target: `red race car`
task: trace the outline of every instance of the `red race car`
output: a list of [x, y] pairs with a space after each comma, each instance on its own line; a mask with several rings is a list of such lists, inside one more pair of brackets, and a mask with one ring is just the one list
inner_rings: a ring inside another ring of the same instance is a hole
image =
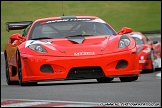
[[161, 42], [157, 41], [153, 41], [140, 32], [131, 32], [133, 33], [129, 33], [129, 37], [130, 35], [136, 42], [138, 50], [139, 61], [141, 72], [145, 71], [149, 71], [154, 72], [156, 68], [161, 68]]
[[120, 32], [117, 33], [110, 25], [101, 19], [97, 17], [93, 16], [62, 16], [58, 17], [54, 17], [38, 19], [34, 21], [11, 22], [7, 22], [7, 31], [12, 30], [19, 30], [24, 29], [21, 35], [17, 33], [10, 36], [9, 40], [6, 45], [4, 52], [5, 59], [6, 63], [6, 72], [7, 84], [10, 85], [19, 83], [21, 86], [26, 85], [34, 85], [38, 82], [47, 80], [76, 79], [97, 79], [98, 82], [109, 82], [113, 80], [113, 78], [118, 77], [122, 82], [129, 81], [134, 81], [138, 79], [140, 72], [138, 63], [136, 43], [135, 43], [134, 39], [122, 34], [132, 32], [132, 28], [123, 27]]

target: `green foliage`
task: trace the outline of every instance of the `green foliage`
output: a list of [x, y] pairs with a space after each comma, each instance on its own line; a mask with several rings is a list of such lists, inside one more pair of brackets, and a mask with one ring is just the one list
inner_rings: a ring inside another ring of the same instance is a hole
[[130, 27], [135, 31], [143, 31], [156, 30], [160, 30], [161, 28], [161, 2], [159, 1], [62, 1], [11, 1], [1, 1], [1, 49], [3, 52], [5, 44], [12, 33], [20, 33], [23, 31], [15, 31], [7, 32], [6, 30], [5, 23], [11, 21], [20, 21], [33, 20], [33, 21], [40, 18], [56, 16], [62, 16], [63, 14], [63, 9], [64, 11], [64, 15], [84, 15], [97, 16], [108, 22], [116, 31], [118, 31], [123, 27]]

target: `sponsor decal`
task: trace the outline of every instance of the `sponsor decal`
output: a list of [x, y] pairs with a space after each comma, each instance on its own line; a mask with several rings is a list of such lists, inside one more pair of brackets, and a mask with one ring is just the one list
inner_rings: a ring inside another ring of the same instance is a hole
[[76, 18], [78, 19], [61, 19], [48, 21], [45, 23], [53, 23], [58, 22], [62, 22], [75, 21], [90, 21], [92, 19], [89, 19], [85, 18], [87, 19], [79, 18], [81, 19]]
[[139, 60], [139, 63], [145, 63], [146, 61], [145, 59], [144, 61], [144, 56], [141, 56], [141, 60]]
[[106, 22], [101, 19], [96, 19], [92, 21], [95, 22], [104, 23]]
[[75, 52], [74, 54], [75, 56], [86, 55], [95, 55], [95, 52]]

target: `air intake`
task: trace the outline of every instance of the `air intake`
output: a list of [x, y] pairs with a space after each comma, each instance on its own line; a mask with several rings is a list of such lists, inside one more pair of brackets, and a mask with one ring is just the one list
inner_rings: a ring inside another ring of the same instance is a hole
[[54, 71], [51, 66], [52, 65], [46, 64], [45, 64], [40, 67], [40, 71], [46, 73], [54, 73]]
[[96, 78], [104, 77], [103, 71], [102, 71], [101, 67], [97, 66], [92, 66], [94, 67], [78, 67], [70, 69], [70, 71], [67, 77], [69, 79], [76, 79], [80, 78], [81, 79]]
[[125, 60], [119, 60], [116, 66], [116, 69], [126, 68], [128, 66], [128, 62]]

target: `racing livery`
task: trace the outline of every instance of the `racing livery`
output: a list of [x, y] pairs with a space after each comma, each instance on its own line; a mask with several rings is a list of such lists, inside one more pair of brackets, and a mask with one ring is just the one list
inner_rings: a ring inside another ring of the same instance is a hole
[[113, 80], [113, 78], [120, 78], [121, 82], [129, 81], [133, 81], [137, 80], [140, 74], [140, 71], [138, 63], [138, 57], [137, 52], [136, 43], [133, 38], [132, 38], [124, 34], [132, 32], [132, 28], [124, 27], [118, 32], [117, 32], [107, 23], [101, 19], [95, 16], [61, 16], [59, 17], [53, 17], [38, 19], [34, 21], [6, 22], [7, 31], [14, 30], [20, 30], [24, 29], [22, 34], [17, 33], [10, 36], [5, 48], [4, 52], [6, 64], [6, 79], [8, 85], [16, 84], [25, 85], [34, 85], [41, 81], [51, 80], [74, 79], [97, 79], [98, 82], [109, 82]]
[[157, 41], [153, 41], [151, 40], [143, 34], [140, 32], [131, 32], [133, 33], [129, 33], [129, 37], [130, 35], [136, 42], [137, 47], [138, 49], [138, 53], [140, 68], [141, 72], [151, 70], [149, 71], [154, 72], [156, 68], [161, 68], [161, 42]]

